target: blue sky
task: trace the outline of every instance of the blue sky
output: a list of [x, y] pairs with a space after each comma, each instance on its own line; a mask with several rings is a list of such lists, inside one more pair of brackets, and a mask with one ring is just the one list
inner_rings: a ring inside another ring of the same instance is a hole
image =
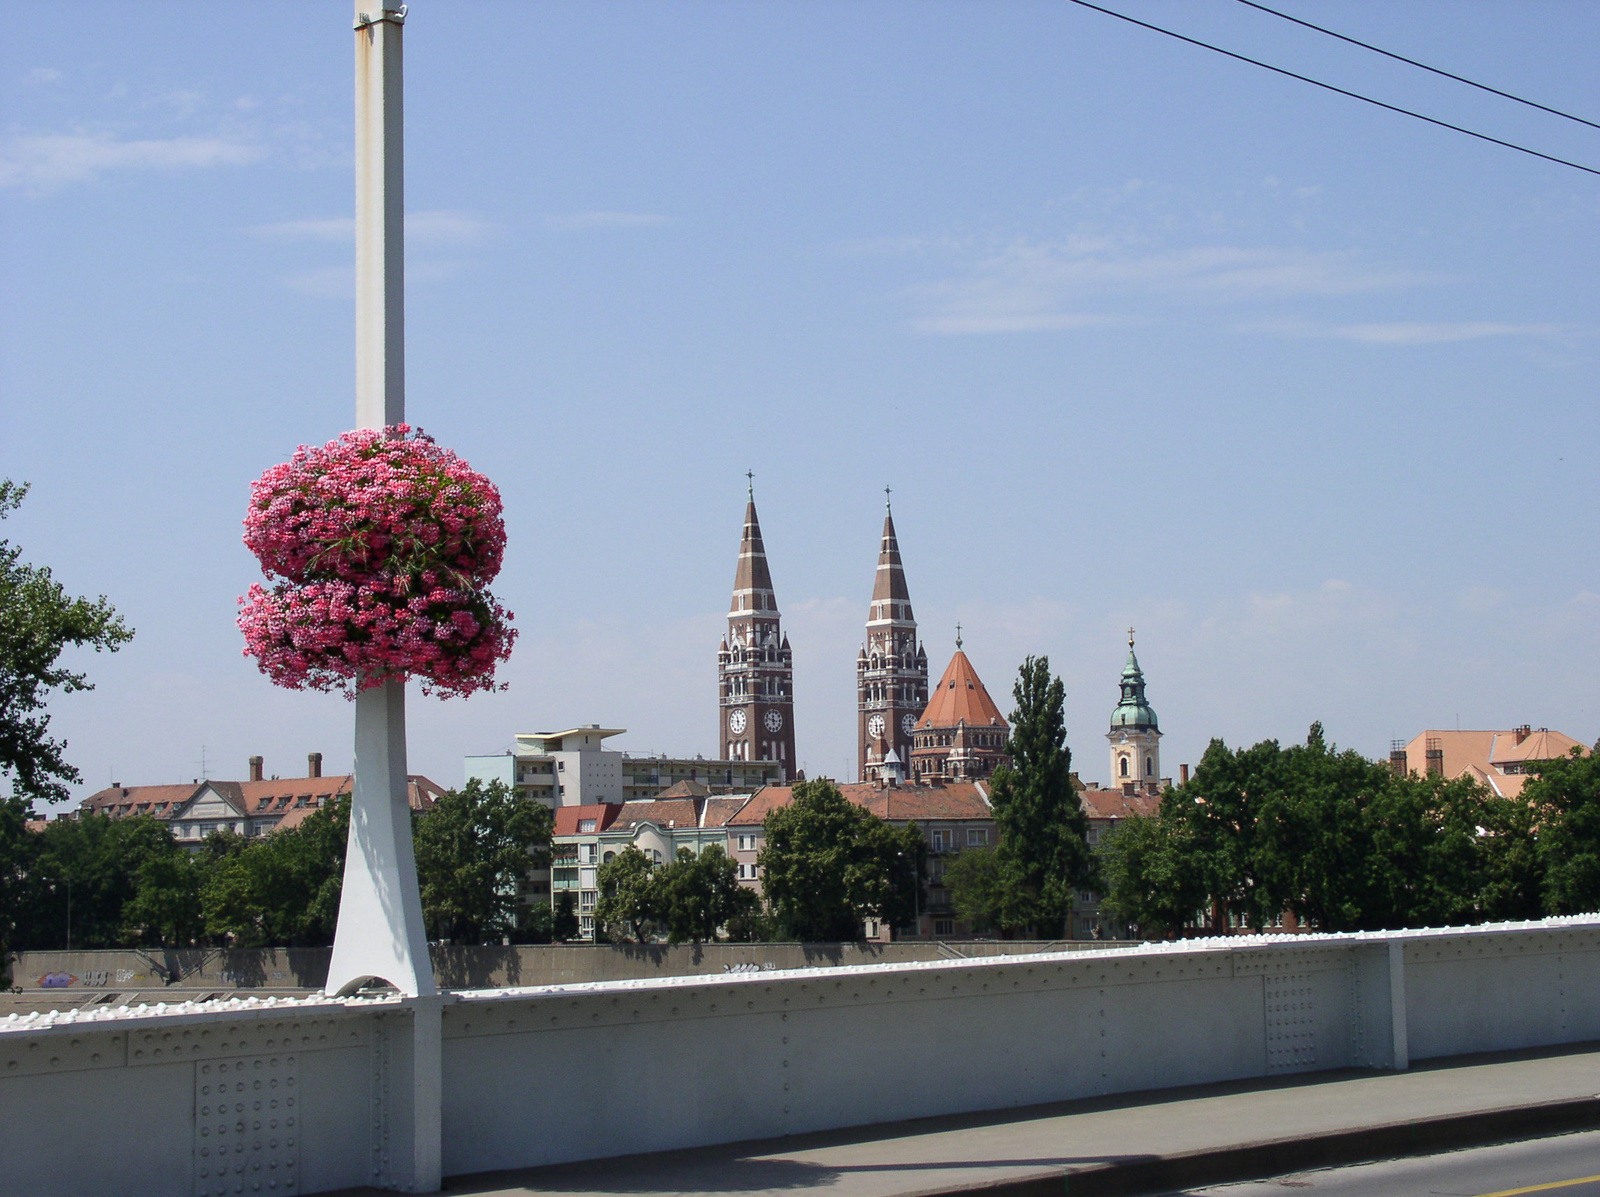
[[[853, 664], [870, 591], [885, 484], [891, 486], [912, 595], [937, 671], [961, 621], [969, 654], [1003, 705], [1022, 655], [1044, 652], [1067, 683], [1069, 740], [1085, 778], [1106, 779], [1104, 732], [1131, 623], [1165, 734], [1164, 764], [1197, 760], [1208, 740], [1299, 739], [1314, 718], [1340, 743], [1376, 756], [1425, 727], [1551, 725], [1590, 743], [1600, 734], [1596, 252], [1600, 180], [1327, 94], [1064, 3], [420, 3], [406, 24], [409, 414], [503, 488], [511, 543], [498, 590], [522, 629], [502, 694], [411, 705], [412, 768], [454, 784], [463, 754], [500, 751], [515, 732], [593, 721], [627, 728], [630, 751], [715, 752], [714, 657], [733, 574], [746, 470], [750, 468], [795, 661], [799, 755], [810, 771], [847, 777], [854, 751]], [[241, 655], [233, 604], [258, 573], [238, 534], [248, 481], [303, 442], [322, 442], [352, 422], [351, 37], [345, 4], [255, 7], [0, 4], [0, 473], [34, 485], [3, 533], [77, 592], [107, 593], [139, 631], [122, 653], [85, 662], [99, 686], [51, 708], [90, 789], [198, 776], [239, 777], [252, 753], [291, 776], [313, 749], [348, 768], [349, 708], [339, 698], [275, 691]], [[1600, 121], [1600, 13], [1580, 3], [1281, 3], [1286, 10], [1470, 77]], [[1562, 157], [1600, 166], [1600, 132], [1474, 92], [1223, 0], [1119, 0], [1123, 12]]]

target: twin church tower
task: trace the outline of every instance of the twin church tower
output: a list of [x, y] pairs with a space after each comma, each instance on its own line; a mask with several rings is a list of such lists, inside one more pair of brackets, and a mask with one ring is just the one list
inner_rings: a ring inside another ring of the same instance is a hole
[[[857, 776], [864, 782], [888, 781], [977, 780], [1009, 761], [1003, 754], [1010, 729], [961, 649], [961, 639], [930, 703], [928, 657], [919, 639], [892, 516], [887, 504], [865, 638], [857, 658]], [[725, 760], [778, 762], [787, 781], [797, 776], [792, 651], [783, 631], [751, 489], [747, 504], [726, 634], [718, 650], [719, 756]], [[1114, 784], [1144, 788], [1159, 778], [1159, 727], [1144, 697], [1144, 679], [1133, 653], [1131, 647], [1110, 735]]]
[[[782, 628], [752, 492], [747, 503], [726, 635], [718, 651], [718, 684], [721, 758], [729, 760], [770, 760], [780, 763], [787, 780], [796, 776], [792, 652]], [[929, 704], [927, 655], [919, 641], [891, 513], [886, 510], [880, 552], [866, 629], [866, 641], [858, 656], [858, 776], [867, 782], [890, 776], [903, 780], [910, 774], [917, 719]]]

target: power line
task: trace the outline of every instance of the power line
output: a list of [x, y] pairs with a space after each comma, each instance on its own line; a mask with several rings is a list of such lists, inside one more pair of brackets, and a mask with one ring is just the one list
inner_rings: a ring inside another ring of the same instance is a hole
[[1247, 6], [1401, 62], [1490, 93], [1600, 130], [1600, 123], [1538, 103], [1420, 62], [1315, 24], [1269, 7], [1254, 0], [1238, 0]]
[[1554, 163], [1599, 176], [1600, 170], [1535, 150], [1357, 93], [1297, 73], [1143, 21], [1085, 0], [1068, 0], [1073, 3], [1132, 24], [1305, 83], [1397, 113]]

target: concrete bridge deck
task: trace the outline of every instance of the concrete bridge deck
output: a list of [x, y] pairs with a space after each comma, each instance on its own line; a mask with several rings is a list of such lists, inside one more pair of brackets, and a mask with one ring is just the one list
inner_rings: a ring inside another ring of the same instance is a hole
[[[1600, 1125], [1600, 1043], [1543, 1052], [1460, 1057], [1388, 1073], [1354, 1070], [1063, 1103], [995, 1114], [926, 1119], [854, 1130], [447, 1179], [444, 1192], [475, 1197], [588, 1197], [595, 1194], [666, 1197], [694, 1194], [801, 1194], [813, 1190], [831, 1197], [906, 1197], [981, 1192], [1010, 1197], [1163, 1192], [1326, 1166], [1555, 1134]], [[377, 1189], [346, 1189], [341, 1197], [376, 1197]]]

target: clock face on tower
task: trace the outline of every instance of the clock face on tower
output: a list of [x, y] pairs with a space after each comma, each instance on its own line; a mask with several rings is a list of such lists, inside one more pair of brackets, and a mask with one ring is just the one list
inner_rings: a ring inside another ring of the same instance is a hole
[[915, 726], [915, 716], [907, 714], [902, 718], [901, 725], [904, 734], [910, 737]]
[[783, 728], [784, 721], [781, 712], [775, 710], [771, 710], [766, 713], [763, 722], [768, 732], [776, 734]]
[[731, 733], [735, 735], [743, 734], [747, 724], [746, 712], [736, 709], [729, 714], [728, 721], [728, 727]]
[[875, 739], [881, 737], [884, 731], [885, 726], [885, 722], [881, 714], [874, 714], [868, 719], [866, 727], [869, 736]]

